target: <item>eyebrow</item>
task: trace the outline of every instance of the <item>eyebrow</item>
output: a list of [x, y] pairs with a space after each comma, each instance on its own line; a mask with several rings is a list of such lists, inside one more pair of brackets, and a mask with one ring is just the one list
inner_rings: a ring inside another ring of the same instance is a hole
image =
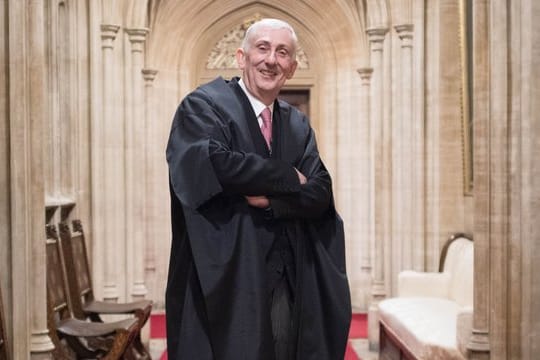
[[265, 40], [260, 39], [256, 41], [255, 40], [254, 45], [259, 45], [263, 44], [265, 45], [269, 45], [271, 44], [270, 41], [266, 40]]
[[[258, 39], [260, 40], [255, 41], [253, 45], [255, 46], [262, 45], [266, 45], [271, 46], [271, 41], [263, 39]], [[286, 49], [287, 51], [291, 51], [293, 47], [287, 44], [283, 43], [279, 43], [278, 45], [277, 43], [276, 49]]]

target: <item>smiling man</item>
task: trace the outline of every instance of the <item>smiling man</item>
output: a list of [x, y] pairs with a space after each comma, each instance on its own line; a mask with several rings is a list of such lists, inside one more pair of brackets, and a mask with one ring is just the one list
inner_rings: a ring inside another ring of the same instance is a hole
[[249, 28], [235, 56], [243, 76], [229, 81], [219, 78], [198, 88], [183, 100], [174, 117], [167, 150], [170, 183], [173, 236], [166, 296], [168, 355], [170, 359], [322, 360], [343, 359], [351, 315], [349, 291], [345, 271], [343, 225], [334, 207], [331, 179], [319, 156], [313, 131], [306, 116], [277, 97], [285, 82], [293, 76], [296, 69], [297, 36], [290, 25], [278, 19], [263, 19]]

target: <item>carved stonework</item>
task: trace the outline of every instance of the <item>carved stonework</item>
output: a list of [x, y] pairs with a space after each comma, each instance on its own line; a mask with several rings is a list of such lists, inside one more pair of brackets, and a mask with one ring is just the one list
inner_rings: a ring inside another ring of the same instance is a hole
[[[237, 67], [235, 56], [236, 50], [240, 47], [246, 31], [251, 24], [261, 19], [261, 15], [257, 14], [256, 15], [230, 30], [218, 41], [208, 55], [206, 67], [208, 69], [236, 69]], [[309, 69], [309, 62], [306, 54], [300, 45], [299, 45], [296, 53], [299, 69]]]

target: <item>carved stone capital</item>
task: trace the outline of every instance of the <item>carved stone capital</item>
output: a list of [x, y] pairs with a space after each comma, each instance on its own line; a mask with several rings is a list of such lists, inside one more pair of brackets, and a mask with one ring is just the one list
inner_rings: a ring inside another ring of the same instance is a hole
[[382, 51], [383, 47], [383, 43], [386, 35], [388, 31], [388, 28], [371, 28], [366, 30], [367, 35], [368, 33], [368, 38], [371, 44], [373, 52], [374, 51]]
[[143, 49], [143, 46], [146, 39], [146, 35], [148, 34], [149, 30], [145, 28], [133, 28], [129, 29], [125, 29], [125, 31], [128, 35], [129, 40], [131, 44], [131, 49], [132, 53], [142, 53]]
[[369, 67], [365, 68], [361, 68], [356, 71], [359, 73], [363, 85], [369, 85], [369, 82], [371, 78], [373, 72], [373, 68]]
[[144, 68], [146, 69], [142, 69], [143, 78], [144, 78], [146, 85], [150, 86], [158, 72], [158, 70], [154, 69]]
[[102, 48], [113, 48], [113, 41], [115, 40], [116, 36], [117, 33], [120, 28], [120, 26], [111, 24], [102, 24], [101, 26], [101, 30]]
[[136, 45], [141, 45], [145, 42], [147, 34], [149, 33], [149, 29], [147, 28], [128, 28], [130, 29], [125, 29], [125, 31], [128, 35], [129, 39], [135, 49]]
[[394, 27], [399, 37], [402, 41], [402, 47], [412, 47], [412, 40], [413, 36], [414, 26], [413, 24], [400, 24], [402, 25], [397, 25]]
[[368, 34], [370, 42], [371, 41], [380, 41], [384, 40], [384, 38], [388, 31], [388, 28], [384, 27], [377, 27], [375, 28], [368, 28], [366, 31], [367, 35]]

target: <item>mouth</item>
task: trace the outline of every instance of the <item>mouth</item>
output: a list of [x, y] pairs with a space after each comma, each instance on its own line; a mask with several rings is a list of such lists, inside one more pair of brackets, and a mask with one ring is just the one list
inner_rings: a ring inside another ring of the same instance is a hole
[[261, 69], [260, 72], [263, 76], [270, 77], [278, 76], [276, 75], [278, 74], [274, 71], [269, 70], [265, 69]]

